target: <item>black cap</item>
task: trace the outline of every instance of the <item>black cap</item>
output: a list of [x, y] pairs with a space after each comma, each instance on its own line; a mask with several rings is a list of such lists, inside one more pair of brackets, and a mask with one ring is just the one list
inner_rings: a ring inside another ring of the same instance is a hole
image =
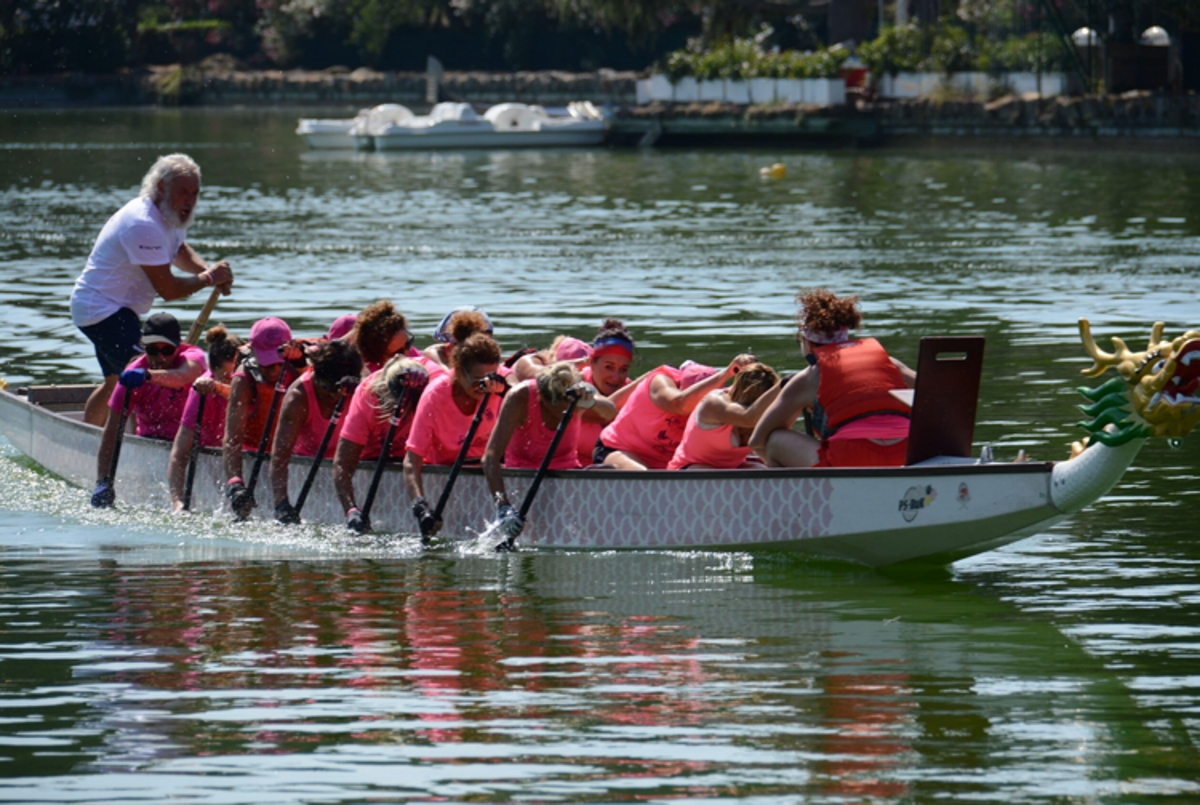
[[181, 342], [181, 332], [179, 323], [172, 314], [159, 312], [149, 316], [143, 324], [140, 342], [143, 346], [152, 343], [169, 343], [175, 346], [179, 346]]

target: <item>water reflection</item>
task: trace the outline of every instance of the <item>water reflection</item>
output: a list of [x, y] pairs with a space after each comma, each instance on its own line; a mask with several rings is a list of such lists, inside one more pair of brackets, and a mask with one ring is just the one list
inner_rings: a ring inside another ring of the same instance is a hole
[[[450, 556], [411, 561], [142, 564], [117, 560], [48, 563], [28, 551], [13, 550], [1, 604], [9, 633], [0, 654], [9, 683], [0, 700], [6, 715], [0, 730], [17, 774], [0, 787], [18, 797], [34, 788], [66, 797], [84, 773], [102, 769], [161, 775], [211, 773], [224, 801], [252, 801], [247, 792], [274, 774], [285, 774], [287, 787], [312, 794], [306, 774], [329, 773], [363, 796], [392, 790], [377, 773], [378, 763], [424, 770], [404, 786], [414, 796], [444, 796], [467, 775], [478, 796], [554, 791], [583, 800], [686, 791], [691, 797], [772, 796], [801, 791], [835, 802], [890, 801], [937, 791], [1029, 802], [1035, 791], [1088, 778], [1092, 795], [1127, 772], [1114, 759], [1147, 740], [1123, 715], [1136, 704], [1127, 689], [1051, 625], [942, 574], [916, 581], [777, 558], [694, 554], [520, 556], [497, 560]], [[130, 798], [152, 800], [163, 793], [152, 784]], [[53, 645], [37, 645], [48, 631], [64, 635]], [[974, 769], [968, 781], [949, 770]], [[1174, 752], [1149, 763], [1179, 761]]]

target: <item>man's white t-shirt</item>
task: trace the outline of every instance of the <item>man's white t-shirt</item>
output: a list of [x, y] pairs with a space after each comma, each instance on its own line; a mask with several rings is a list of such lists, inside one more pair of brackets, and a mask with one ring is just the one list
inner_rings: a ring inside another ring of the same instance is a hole
[[96, 324], [123, 308], [127, 308], [144, 317], [151, 309], [157, 293], [141, 266], [171, 265], [186, 237], [186, 230], [169, 227], [152, 200], [140, 197], [129, 202], [110, 218], [100, 233], [83, 272], [76, 282], [71, 297], [71, 312], [74, 323], [80, 327]]

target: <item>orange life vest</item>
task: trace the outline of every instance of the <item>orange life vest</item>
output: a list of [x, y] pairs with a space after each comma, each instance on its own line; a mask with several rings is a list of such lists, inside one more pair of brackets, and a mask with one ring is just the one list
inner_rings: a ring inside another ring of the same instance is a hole
[[815, 347], [814, 352], [820, 372], [817, 405], [818, 436], [826, 441], [841, 427], [849, 422], [880, 414], [910, 416], [910, 409], [891, 395], [888, 391], [905, 387], [903, 378], [883, 347], [874, 339], [866, 338]]

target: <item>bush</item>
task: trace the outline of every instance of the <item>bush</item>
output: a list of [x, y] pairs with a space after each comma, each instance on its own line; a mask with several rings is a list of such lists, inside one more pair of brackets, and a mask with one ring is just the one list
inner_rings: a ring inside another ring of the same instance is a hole
[[794, 51], [771, 52], [762, 50], [754, 39], [735, 39], [707, 48], [697, 41], [689, 42], [689, 47], [669, 53], [654, 69], [664, 74], [673, 82], [685, 77], [694, 77], [698, 80], [772, 78], [827, 78], [836, 77], [850, 53], [840, 45], [810, 53]]
[[900, 72], [912, 72], [918, 70], [927, 53], [925, 35], [914, 22], [901, 26], [886, 26], [875, 40], [863, 43], [858, 49], [858, 56], [874, 76], [886, 74], [894, 75]]
[[971, 70], [975, 65], [975, 51], [969, 34], [962, 28], [943, 19], [939, 25], [930, 47], [929, 56], [921, 63], [925, 70], [946, 74]]

